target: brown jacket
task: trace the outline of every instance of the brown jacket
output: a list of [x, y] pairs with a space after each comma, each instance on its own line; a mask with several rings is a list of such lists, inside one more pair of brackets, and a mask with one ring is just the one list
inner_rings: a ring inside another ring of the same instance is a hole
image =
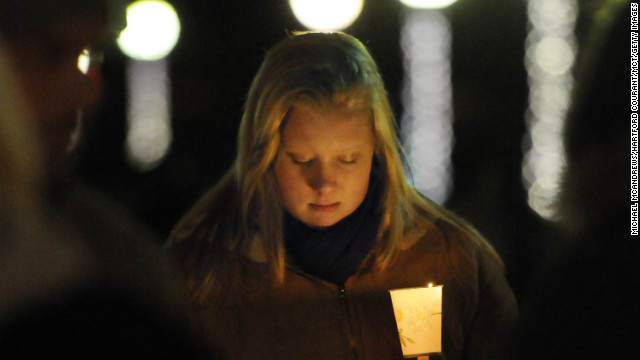
[[255, 246], [248, 256], [234, 254], [237, 266], [229, 286], [214, 298], [195, 307], [195, 319], [205, 338], [217, 349], [222, 349], [229, 359], [316, 359], [321, 360], [362, 359], [402, 359], [401, 346], [388, 290], [392, 289], [425, 286], [429, 281], [443, 286], [442, 355], [431, 357], [450, 360], [465, 359], [499, 359], [517, 316], [517, 305], [513, 294], [507, 283], [501, 261], [483, 240], [470, 238], [452, 224], [442, 221], [435, 223], [423, 219], [417, 228], [406, 237], [398, 261], [384, 271], [369, 271], [351, 276], [343, 288], [302, 272], [291, 266], [287, 270], [284, 285], [273, 285], [259, 245]]

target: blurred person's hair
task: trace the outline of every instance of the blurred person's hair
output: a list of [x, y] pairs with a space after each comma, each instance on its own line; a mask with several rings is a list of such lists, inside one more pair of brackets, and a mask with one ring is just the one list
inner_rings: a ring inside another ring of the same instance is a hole
[[88, 19], [97, 18], [108, 21], [109, 26], [108, 31], [116, 32], [122, 29], [125, 23], [124, 12], [126, 4], [123, 0], [8, 0], [0, 2], [0, 32], [7, 38], [45, 31], [54, 25], [69, 20], [84, 18]]

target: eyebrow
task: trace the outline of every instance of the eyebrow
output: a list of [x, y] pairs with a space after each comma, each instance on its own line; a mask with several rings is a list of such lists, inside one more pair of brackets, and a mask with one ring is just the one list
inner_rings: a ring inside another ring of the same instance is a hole
[[[345, 157], [348, 158], [356, 158], [360, 156], [364, 152], [360, 149], [354, 148], [347, 149], [349, 150], [339, 152], [336, 157], [341, 158]], [[283, 148], [283, 153], [291, 159], [301, 161], [296, 158], [306, 158], [309, 153], [301, 152], [290, 151]], [[317, 156], [312, 153], [308, 160], [313, 159]]]
[[[287, 145], [284, 142], [280, 142], [279, 149], [286, 152], [294, 152], [297, 150], [303, 150], [296, 148], [306, 146], [306, 142], [302, 141], [294, 141], [295, 145], [292, 146], [290, 141]], [[366, 141], [354, 141], [339, 150], [342, 152], [358, 151], [367, 146]], [[298, 145], [303, 144], [302, 146]]]

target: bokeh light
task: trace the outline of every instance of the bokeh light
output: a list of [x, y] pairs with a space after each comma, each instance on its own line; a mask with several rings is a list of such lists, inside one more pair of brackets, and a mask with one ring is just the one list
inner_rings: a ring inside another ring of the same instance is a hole
[[166, 58], [151, 62], [130, 59], [127, 68], [128, 106], [127, 123], [127, 131], [125, 147], [128, 163], [137, 171], [148, 171], [158, 166], [169, 152], [173, 136], [171, 127], [170, 90]]
[[401, 119], [401, 133], [403, 144], [407, 153], [408, 166], [410, 171], [409, 177], [419, 191], [438, 203], [443, 203], [447, 198], [452, 187], [451, 153], [453, 145], [451, 67], [451, 36], [449, 20], [439, 11], [424, 9], [407, 9], [401, 36], [401, 43], [404, 56], [405, 77], [402, 101], [405, 109]]
[[529, 79], [529, 106], [526, 116], [528, 131], [526, 142], [530, 145], [526, 152], [523, 160], [522, 175], [523, 182], [528, 192], [528, 204], [538, 214], [545, 219], [556, 220], [555, 205], [559, 189], [562, 171], [565, 165], [564, 148], [562, 141], [562, 132], [573, 86], [572, 69], [577, 51], [575, 43], [574, 28], [578, 10], [578, 6], [576, 0], [529, 0], [528, 11], [530, 30], [527, 38], [525, 63]]
[[573, 64], [575, 58], [575, 54], [568, 41], [562, 38], [555, 36], [547, 36], [540, 40], [535, 47], [535, 61], [541, 69], [547, 73], [552, 74], [559, 75], [567, 73]]
[[310, 30], [329, 31], [343, 30], [352, 24], [358, 17], [362, 10], [364, 0], [289, 0], [290, 6], [297, 20]]
[[409, 7], [415, 8], [432, 9], [437, 9], [446, 7], [456, 2], [458, 0], [400, 0], [400, 2]]
[[175, 10], [170, 4], [165, 1], [157, 0], [143, 0], [134, 2], [128, 6], [126, 14], [127, 24], [126, 28], [121, 32], [117, 42], [121, 50], [128, 56], [135, 59], [148, 61], [160, 59], [166, 56], [172, 51], [178, 40], [181, 28], [179, 19]]

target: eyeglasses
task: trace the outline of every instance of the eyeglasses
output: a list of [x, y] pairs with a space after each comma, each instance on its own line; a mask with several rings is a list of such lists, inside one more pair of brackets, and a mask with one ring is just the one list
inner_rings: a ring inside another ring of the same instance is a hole
[[99, 66], [102, 62], [103, 56], [102, 52], [98, 51], [93, 51], [85, 48], [78, 56], [77, 62], [77, 66], [80, 71], [84, 74], [88, 74], [89, 70], [92, 66]]

